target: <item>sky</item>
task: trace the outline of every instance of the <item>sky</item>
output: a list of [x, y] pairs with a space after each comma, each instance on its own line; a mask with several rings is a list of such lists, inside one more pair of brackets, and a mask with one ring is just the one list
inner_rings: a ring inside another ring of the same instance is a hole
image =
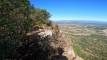
[[50, 21], [51, 20], [57, 20], [55, 21], [60, 20], [90, 20], [103, 21], [107, 21], [107, 0], [30, 0], [30, 2], [34, 7], [39, 8], [46, 9], [51, 15]]

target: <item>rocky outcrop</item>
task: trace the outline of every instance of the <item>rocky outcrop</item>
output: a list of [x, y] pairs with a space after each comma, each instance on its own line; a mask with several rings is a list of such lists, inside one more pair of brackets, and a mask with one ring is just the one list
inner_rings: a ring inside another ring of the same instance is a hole
[[26, 36], [22, 42], [23, 43], [19, 46], [17, 48], [13, 57], [11, 57], [17, 60], [51, 60], [52, 56], [56, 55], [58, 54], [57, 49], [57, 48], [61, 47], [60, 48], [64, 49], [64, 51], [63, 55], [67, 57], [68, 59], [69, 60], [82, 60], [76, 56], [71, 45], [71, 43], [70, 38], [66, 37], [64, 33], [58, 30], [56, 30], [52, 28], [40, 28], [36, 30], [33, 30], [33, 31], [26, 34]]

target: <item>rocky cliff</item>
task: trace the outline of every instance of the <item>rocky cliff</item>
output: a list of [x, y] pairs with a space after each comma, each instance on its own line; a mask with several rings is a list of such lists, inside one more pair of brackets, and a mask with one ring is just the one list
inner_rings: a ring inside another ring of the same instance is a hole
[[68, 37], [62, 32], [57, 28], [55, 27], [41, 27], [43, 28], [39, 27], [35, 27], [32, 31], [27, 33], [23, 41], [20, 46], [18, 46], [13, 57], [15, 58], [13, 59], [28, 60], [51, 60], [52, 56], [54, 56], [58, 54], [57, 48], [58, 50], [59, 46], [60, 48], [64, 49], [64, 51], [63, 55], [67, 57], [68, 59], [69, 60], [82, 60], [81, 58], [76, 55], [75, 54], [72, 47], [71, 43], [72, 43], [70, 38]]

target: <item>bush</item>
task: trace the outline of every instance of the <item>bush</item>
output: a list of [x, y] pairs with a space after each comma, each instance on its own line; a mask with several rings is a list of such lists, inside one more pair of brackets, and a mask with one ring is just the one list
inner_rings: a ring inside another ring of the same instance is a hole
[[32, 24], [31, 20], [28, 15], [29, 15], [29, 4], [28, 0], [22, 0], [24, 1], [20, 0], [13, 0], [15, 1], [11, 0], [0, 0], [1, 4], [0, 2], [0, 60], [4, 59], [13, 54], [11, 53], [14, 52], [16, 47], [19, 45], [20, 45], [20, 43], [23, 39], [23, 38], [27, 31], [28, 32], [30, 30], [32, 25], [30, 24]]

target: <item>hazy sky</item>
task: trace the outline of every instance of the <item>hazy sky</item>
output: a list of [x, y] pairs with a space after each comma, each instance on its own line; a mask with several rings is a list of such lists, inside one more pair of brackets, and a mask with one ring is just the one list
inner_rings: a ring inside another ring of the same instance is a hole
[[107, 0], [30, 0], [31, 4], [36, 7], [45, 9], [50, 12], [52, 16], [51, 17], [50, 19], [55, 20], [97, 20], [102, 21], [100, 20], [105, 21], [107, 20]]

